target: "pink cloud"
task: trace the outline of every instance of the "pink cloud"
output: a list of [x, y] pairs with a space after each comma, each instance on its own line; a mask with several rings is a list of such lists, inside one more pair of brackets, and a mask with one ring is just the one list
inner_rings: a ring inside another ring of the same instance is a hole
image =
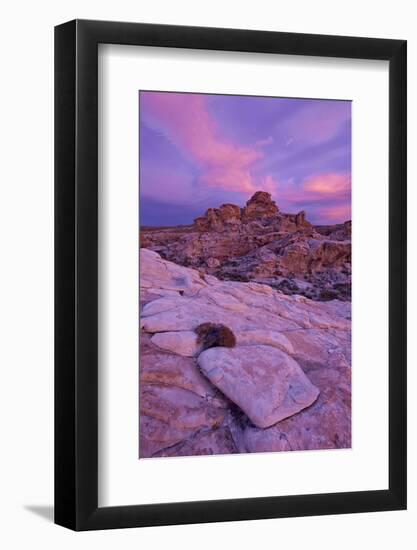
[[351, 216], [351, 177], [349, 173], [324, 173], [306, 178], [301, 184], [297, 186], [292, 182], [285, 183], [279, 186], [276, 196], [278, 204], [289, 211], [306, 210], [307, 218], [314, 217], [317, 223], [334, 223], [348, 220]]
[[350, 174], [344, 173], [325, 173], [308, 177], [302, 182], [300, 186], [295, 186], [293, 182], [288, 183], [279, 187], [277, 196], [287, 202], [314, 202], [328, 199], [334, 201], [350, 200], [351, 182], [351, 178]]
[[315, 194], [337, 195], [350, 193], [351, 185], [351, 178], [349, 174], [331, 173], [323, 174], [313, 176], [307, 179], [303, 183], [303, 188], [304, 192]]
[[[262, 189], [271, 191], [275, 193], [276, 184], [270, 175], [265, 178], [255, 178], [251, 171], [255, 162], [264, 156], [260, 148], [237, 145], [223, 138], [215, 121], [207, 110], [206, 96], [199, 94], [141, 92], [142, 108], [156, 130], [161, 132], [201, 169], [200, 180], [208, 186], [220, 188], [230, 191], [249, 193]], [[261, 145], [271, 144], [271, 139], [267, 138]]]
[[350, 203], [346, 204], [332, 206], [323, 208], [319, 210], [320, 216], [322, 216], [323, 220], [336, 223], [346, 221], [351, 219], [351, 207]]

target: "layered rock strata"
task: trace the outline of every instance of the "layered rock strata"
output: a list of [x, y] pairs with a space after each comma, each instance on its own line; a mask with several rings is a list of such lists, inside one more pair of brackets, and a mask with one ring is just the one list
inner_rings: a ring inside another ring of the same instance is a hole
[[[350, 302], [340, 300], [314, 301], [300, 295], [288, 296], [266, 284], [221, 280], [209, 274], [167, 261], [154, 251], [142, 248], [140, 256], [141, 331], [140, 336], [140, 457], [174, 456], [342, 448], [351, 447], [350, 340]], [[235, 334], [236, 344], [234, 348], [218, 347], [203, 350], [195, 331], [198, 326], [207, 322], [225, 325]]]

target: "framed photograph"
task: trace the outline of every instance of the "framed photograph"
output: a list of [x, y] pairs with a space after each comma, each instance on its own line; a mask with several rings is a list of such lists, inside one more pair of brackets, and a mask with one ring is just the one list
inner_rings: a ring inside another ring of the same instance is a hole
[[406, 41], [395, 40], [77, 20], [55, 28], [55, 234], [56, 281], [55, 368], [55, 523], [76, 530], [86, 530], [406, 509]]

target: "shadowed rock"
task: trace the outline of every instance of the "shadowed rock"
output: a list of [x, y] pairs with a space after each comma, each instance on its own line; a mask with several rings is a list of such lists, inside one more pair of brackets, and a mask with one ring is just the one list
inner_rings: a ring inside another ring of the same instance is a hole
[[[168, 228], [141, 228], [141, 245], [160, 253], [164, 258], [184, 266], [197, 268], [201, 272], [214, 275], [222, 280], [256, 281], [270, 285], [286, 294], [301, 294], [315, 300], [324, 301], [335, 299], [350, 300], [351, 290], [351, 221], [334, 225], [313, 226], [307, 219], [304, 210], [294, 214], [281, 212], [269, 193], [258, 191], [247, 202], [243, 208], [232, 204], [224, 204], [216, 208], [209, 208], [204, 215], [196, 218], [193, 225]], [[174, 286], [168, 290], [173, 291], [179, 286]]]
[[194, 332], [198, 335], [197, 342], [201, 345], [202, 349], [207, 349], [220, 346], [225, 347], [235, 347], [236, 343], [236, 338], [231, 329], [224, 325], [207, 322], [196, 327]]

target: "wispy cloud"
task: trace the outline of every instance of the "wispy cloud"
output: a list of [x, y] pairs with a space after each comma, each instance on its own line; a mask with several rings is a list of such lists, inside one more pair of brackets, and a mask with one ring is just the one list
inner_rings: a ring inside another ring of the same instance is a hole
[[351, 219], [351, 208], [350, 204], [343, 204], [326, 207], [321, 208], [317, 213], [319, 216], [320, 223], [323, 223], [323, 219], [328, 223], [340, 223]]
[[280, 186], [277, 193], [278, 201], [287, 208], [300, 209], [306, 210], [308, 217], [310, 216], [313, 221], [332, 222], [341, 222], [351, 218], [351, 177], [349, 173], [324, 173], [307, 177], [297, 186], [286, 184]]
[[346, 108], [346, 102], [340, 101], [329, 101], [323, 100], [305, 104], [304, 108], [297, 110], [286, 122], [288, 133], [296, 139], [311, 144], [317, 144], [329, 140], [339, 131], [341, 126], [350, 120], [350, 110]]
[[323, 195], [324, 194], [333, 196], [340, 196], [345, 197], [346, 194], [350, 194], [351, 184], [351, 178], [349, 174], [331, 173], [326, 174], [321, 174], [310, 177], [305, 180], [302, 187], [304, 193]]
[[[191, 210], [197, 214], [207, 208], [227, 201], [242, 205], [257, 189], [271, 192], [282, 211], [291, 212], [306, 210], [308, 219], [316, 223], [334, 223], [350, 218], [350, 153], [351, 144], [350, 121], [350, 103], [325, 100], [250, 97], [160, 92], [140, 92], [141, 139], [141, 193], [143, 212], [147, 212], [146, 201], [152, 202], [151, 222], [161, 224], [169, 206], [176, 205], [184, 213], [175, 218], [189, 224]], [[156, 204], [161, 204], [159, 215]]]
[[256, 146], [260, 147], [264, 147], [272, 144], [273, 142], [274, 144], [274, 138], [271, 136], [266, 137], [268, 138], [258, 140], [256, 143]]
[[200, 94], [193, 94], [142, 92], [141, 97], [143, 115], [146, 121], [158, 131], [162, 133], [186, 156], [197, 165], [200, 171], [199, 178], [202, 184], [212, 187], [216, 187], [231, 191], [250, 193], [260, 189], [276, 192], [272, 176], [258, 178], [254, 176], [252, 169], [257, 160], [261, 159], [264, 154], [260, 148], [272, 142], [270, 137], [252, 147], [238, 145], [226, 140], [222, 135], [215, 121], [210, 115], [207, 109], [205, 96]]

